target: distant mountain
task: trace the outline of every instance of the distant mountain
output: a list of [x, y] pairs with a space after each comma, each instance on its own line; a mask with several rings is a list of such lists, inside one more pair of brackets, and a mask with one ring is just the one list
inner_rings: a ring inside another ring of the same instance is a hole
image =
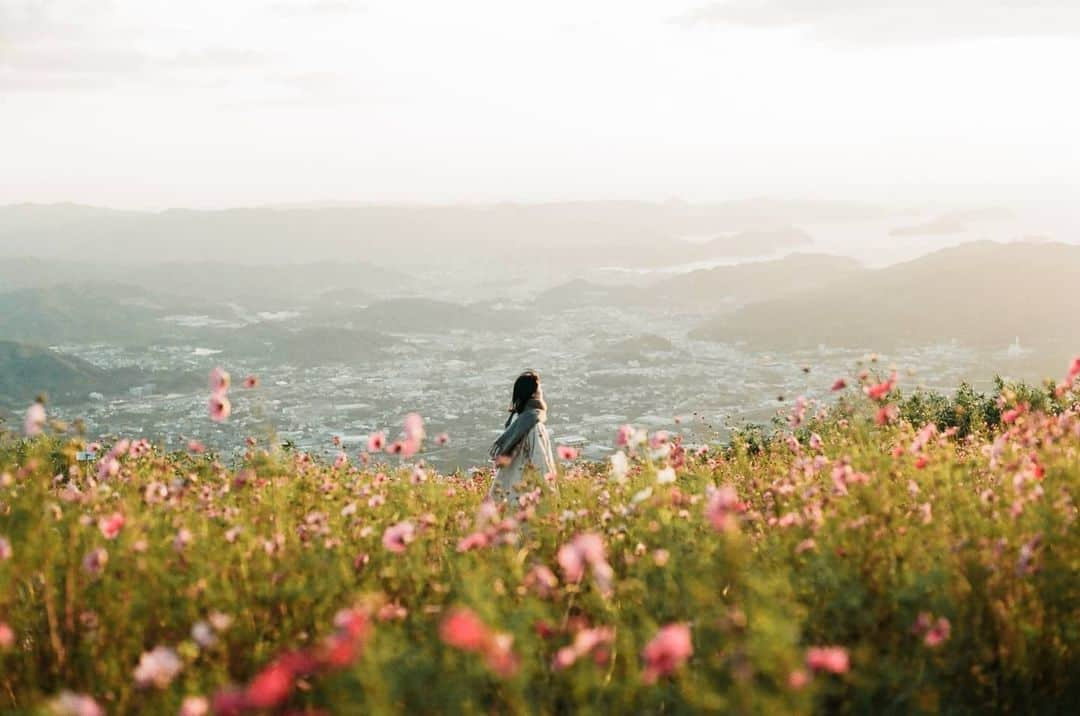
[[363, 262], [303, 262], [290, 265], [264, 265], [216, 262], [156, 262], [153, 254], [140, 257], [144, 261], [138, 264], [103, 262], [97, 254], [82, 261], [20, 257], [0, 259], [0, 292], [33, 288], [52, 289], [75, 283], [115, 283], [148, 291], [207, 302], [235, 302], [260, 310], [279, 310], [314, 300], [330, 291], [366, 291], [394, 295], [415, 288], [415, 282], [409, 275]]
[[349, 205], [314, 208], [245, 208], [211, 211], [176, 209], [158, 212], [117, 211], [70, 205], [34, 205], [0, 206], [0, 255], [108, 263], [293, 264], [301, 261], [368, 262], [397, 266], [441, 266], [449, 262], [490, 272], [492, 263], [520, 265], [525, 255], [529, 269], [565, 266], [569, 260], [582, 265], [606, 265], [613, 255], [660, 261], [680, 243], [677, 237], [735, 232], [820, 221], [847, 221], [882, 217], [888, 212], [873, 206], [847, 202], [754, 200], [710, 203], [607, 201], [533, 204], [451, 205]]
[[225, 303], [184, 298], [149, 291], [135, 286], [86, 281], [71, 284], [29, 289], [0, 293], [0, 337], [26, 342], [51, 345], [69, 342], [116, 342], [124, 344], [144, 344], [174, 332], [174, 326], [162, 321], [162, 317], [172, 314], [206, 315], [223, 319], [236, 319], [236, 312]]
[[990, 223], [1000, 223], [1015, 219], [1015, 213], [1007, 207], [992, 206], [982, 208], [961, 210], [944, 213], [929, 220], [915, 224], [896, 227], [889, 232], [890, 236], [897, 237], [937, 236], [963, 233], [967, 231], [974, 225], [984, 225]]
[[129, 286], [114, 286], [97, 283], [79, 283], [63, 287], [28, 289], [0, 294], [0, 334], [3, 338], [33, 343], [50, 344], [79, 341], [91, 342], [115, 340], [136, 340], [161, 333], [164, 329], [156, 320], [162, 308], [148, 292]]
[[108, 373], [83, 360], [70, 356], [63, 355], [47, 348], [6, 340], [0, 340], [0, 404], [16, 407], [29, 404], [40, 393], [44, 392], [54, 399], [76, 398], [85, 399], [90, 391], [99, 389], [109, 381]]
[[691, 336], [707, 340], [745, 341], [756, 347], [774, 349], [826, 345], [884, 349], [889, 347], [958, 341], [969, 346], [1003, 348], [1017, 337], [1027, 346], [1080, 345], [1080, 293], [1076, 289], [1080, 276], [1080, 247], [1056, 243], [998, 243], [982, 241], [945, 249], [909, 262], [855, 274], [845, 279], [784, 297], [745, 306], [736, 312], [718, 316], [695, 329]]
[[864, 270], [857, 260], [851, 258], [818, 254], [794, 254], [781, 259], [751, 262], [691, 272], [660, 281], [647, 289], [651, 301], [690, 310], [713, 311], [727, 305], [739, 305], [772, 299], [808, 289], [848, 280]]
[[597, 306], [617, 305], [638, 301], [637, 291], [642, 289], [620, 286], [606, 286], [594, 283], [584, 279], [575, 279], [545, 290], [535, 296], [534, 304], [537, 309], [548, 312], [553, 312]]
[[804, 230], [794, 227], [782, 227], [743, 231], [708, 241], [700, 247], [699, 252], [711, 257], [731, 257], [764, 256], [783, 250], [809, 246], [813, 243], [811, 235]]
[[712, 312], [745, 304], [779, 297], [803, 290], [845, 280], [865, 270], [852, 258], [815, 254], [794, 254], [781, 259], [750, 262], [671, 275], [643, 287], [604, 286], [581, 279], [574, 280], [547, 290], [535, 296], [535, 305], [542, 310], [556, 311], [604, 305], [636, 306], [651, 305], [692, 312]]

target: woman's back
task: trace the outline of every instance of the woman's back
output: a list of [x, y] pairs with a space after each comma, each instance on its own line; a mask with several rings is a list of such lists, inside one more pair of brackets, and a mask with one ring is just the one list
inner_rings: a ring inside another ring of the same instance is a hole
[[544, 401], [538, 373], [526, 371], [515, 382], [512, 394], [511, 413], [506, 423], [504, 432], [496, 439], [490, 451], [497, 467], [495, 477], [488, 497], [506, 499], [512, 498], [516, 486], [522, 481], [525, 469], [531, 466], [545, 476], [555, 471], [555, 463], [546, 424], [547, 406]]

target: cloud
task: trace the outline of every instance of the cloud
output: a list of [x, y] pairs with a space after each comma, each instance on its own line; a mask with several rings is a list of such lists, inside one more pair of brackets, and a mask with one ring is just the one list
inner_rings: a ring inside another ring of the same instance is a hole
[[685, 26], [722, 25], [758, 29], [792, 29], [808, 32], [827, 40], [858, 45], [920, 44], [979, 38], [1044, 36], [1080, 34], [1080, 4], [1073, 0], [909, 0], [905, 2], [878, 0], [724, 0], [694, 9], [677, 18], [676, 22]]
[[277, 13], [289, 16], [307, 16], [346, 15], [366, 11], [366, 6], [358, 2], [347, 0], [310, 0], [301, 2], [276, 3], [272, 6], [272, 10]]

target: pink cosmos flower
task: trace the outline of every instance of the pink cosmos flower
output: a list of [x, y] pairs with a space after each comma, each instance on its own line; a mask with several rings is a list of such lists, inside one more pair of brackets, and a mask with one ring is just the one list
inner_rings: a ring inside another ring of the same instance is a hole
[[125, 524], [125, 519], [123, 514], [119, 512], [115, 512], [110, 515], [99, 520], [98, 527], [104, 537], [110, 540], [116, 538]]
[[256, 675], [250, 683], [244, 693], [244, 700], [248, 708], [255, 709], [271, 709], [278, 706], [285, 701], [291, 693], [295, 683], [296, 674], [290, 659], [285, 656], [272, 662]]
[[204, 696], [187, 696], [182, 703], [179, 712], [179, 716], [207, 716], [210, 712], [210, 703]]
[[215, 393], [210, 398], [208, 402], [209, 412], [210, 419], [215, 422], [222, 422], [228, 419], [231, 412], [231, 404], [228, 398], [222, 393]]
[[578, 452], [574, 447], [563, 445], [557, 445], [557, 454], [560, 460], [568, 461], [576, 459], [578, 456]]
[[806, 412], [808, 405], [808, 401], [805, 396], [799, 395], [795, 401], [792, 412], [789, 417], [789, 425], [793, 428], [797, 428], [802, 425], [805, 419]]
[[512, 677], [517, 671], [520, 665], [520, 658], [512, 651], [513, 636], [505, 633], [497, 633], [492, 636], [491, 644], [483, 654], [486, 666], [495, 674], [504, 678]]
[[0, 650], [9, 650], [14, 646], [16, 639], [14, 631], [6, 622], [0, 621]]
[[335, 469], [341, 469], [347, 466], [349, 461], [348, 456], [344, 451], [339, 452], [335, 459], [334, 464]]
[[449, 437], [447, 433], [444, 432], [437, 435], [435, 439], [437, 445], [442, 446], [446, 446], [449, 442]]
[[1001, 418], [1002, 423], [1007, 424], [1015, 423], [1026, 411], [1026, 404], [1021, 404], [1002, 413]]
[[425, 435], [422, 417], [416, 413], [412, 413], [406, 416], [404, 427], [404, 439], [402, 443], [401, 456], [408, 458], [416, 454], [420, 449]]
[[191, 439], [188, 443], [187, 447], [188, 451], [194, 454], [203, 454], [206, 449], [204, 444], [196, 439]]
[[847, 381], [843, 378], [838, 378], [832, 385], [830, 390], [834, 392], [840, 391], [844, 390], [847, 386]]
[[229, 389], [231, 381], [229, 373], [220, 367], [216, 367], [210, 372], [209, 379], [209, 386], [212, 393], [224, 393]]
[[405, 619], [408, 614], [408, 610], [403, 606], [397, 603], [387, 603], [381, 607], [375, 615], [381, 621], [399, 621]]
[[13, 551], [10, 543], [8, 539], [0, 535], [0, 562], [6, 561], [12, 557]]
[[842, 647], [834, 646], [826, 646], [822, 647], [812, 647], [807, 650], [806, 659], [807, 666], [814, 671], [825, 671], [836, 674], [846, 673], [850, 668], [850, 660], [847, 650]]
[[661, 677], [674, 674], [689, 658], [693, 653], [692, 641], [689, 627], [685, 624], [673, 623], [662, 627], [655, 637], [647, 644], [642, 652], [643, 668], [642, 679], [645, 684], [654, 684]]
[[729, 485], [724, 485], [719, 488], [713, 488], [708, 491], [705, 507], [705, 516], [717, 531], [735, 530], [738, 526], [737, 515], [746, 511], [747, 505], [739, 500], [737, 492]]
[[108, 552], [103, 548], [96, 548], [85, 555], [82, 564], [83, 569], [90, 575], [95, 577], [100, 575], [103, 571], [108, 561]]
[[1072, 383], [1076, 378], [1080, 377], [1080, 356], [1076, 356], [1071, 363], [1067, 375], [1067, 382]]
[[897, 375], [894, 370], [889, 379], [880, 383], [864, 387], [864, 392], [871, 400], [878, 401], [883, 400], [892, 391], [896, 384], [897, 380]]
[[944, 617], [939, 617], [936, 621], [926, 632], [924, 639], [924, 644], [930, 648], [935, 648], [939, 646], [949, 639], [951, 632], [951, 625], [948, 619]]
[[244, 379], [243, 383], [243, 387], [248, 389], [252, 389], [258, 386], [260, 380], [254, 375], [249, 375]]
[[119, 474], [120, 468], [120, 464], [115, 456], [110, 454], [101, 458], [97, 464], [97, 475], [99, 480], [104, 480], [110, 477], [114, 477]]
[[586, 565], [590, 568], [601, 593], [607, 596], [612, 592], [613, 569], [606, 560], [606, 551], [602, 537], [595, 533], [584, 533], [577, 536], [570, 542], [560, 547], [556, 557], [566, 581], [573, 583], [579, 582], [583, 579]]
[[368, 438], [368, 451], [372, 453], [379, 452], [385, 447], [386, 441], [386, 437], [384, 432], [379, 431], [371, 433]]
[[586, 564], [583, 554], [571, 543], [561, 546], [557, 554], [557, 560], [562, 571], [564, 579], [573, 583], [580, 582], [584, 576]]
[[513, 639], [512, 635], [493, 632], [473, 611], [460, 607], [452, 610], [444, 619], [440, 625], [440, 638], [449, 646], [469, 652], [481, 654], [488, 668], [497, 675], [504, 677], [512, 676], [518, 669], [520, 662], [512, 650]]
[[141, 688], [153, 686], [160, 689], [165, 689], [182, 670], [183, 664], [175, 651], [170, 648], [162, 646], [157, 646], [152, 651], [143, 653], [139, 663], [134, 672], [135, 684]]
[[410, 521], [403, 521], [389, 527], [385, 531], [382, 540], [383, 546], [388, 550], [394, 553], [403, 553], [411, 542], [415, 540], [415, 527]]
[[545, 565], [537, 565], [531, 569], [529, 573], [525, 576], [524, 584], [527, 588], [532, 589], [539, 597], [544, 598], [550, 597], [558, 586], [559, 581], [556, 575]]
[[440, 624], [440, 637], [444, 643], [452, 647], [466, 651], [478, 652], [485, 649], [491, 638], [490, 631], [487, 626], [471, 609], [460, 607], [450, 611]]
[[181, 552], [193, 541], [193, 534], [185, 527], [181, 527], [174, 536], [173, 547], [177, 552]]
[[55, 698], [49, 702], [51, 712], [57, 716], [104, 716], [105, 712], [92, 697], [84, 694], [79, 694], [65, 689]]
[[806, 670], [799, 668], [790, 672], [788, 678], [788, 687], [794, 690], [800, 690], [806, 687], [810, 681], [810, 675]]
[[880, 426], [885, 426], [895, 421], [899, 412], [895, 405], [885, 405], [880, 407], [875, 416], [875, 423]]
[[656, 450], [669, 442], [670, 436], [668, 432], [664, 430], [658, 430], [649, 437], [649, 446], [651, 450]]
[[614, 641], [615, 634], [614, 629], [607, 627], [598, 627], [582, 629], [575, 634], [573, 642], [569, 645], [558, 650], [552, 662], [553, 669], [557, 671], [565, 669], [571, 666], [579, 659], [593, 652], [599, 647]]
[[624, 424], [618, 428], [616, 439], [617, 446], [623, 447], [631, 445], [634, 435], [634, 427], [628, 424]]
[[32, 437], [40, 434], [46, 422], [46, 413], [43, 405], [39, 402], [34, 402], [27, 410], [24, 422], [24, 432], [26, 436]]
[[489, 544], [491, 539], [487, 533], [483, 531], [477, 531], [466, 536], [459, 540], [457, 547], [457, 552], [465, 552], [485, 547]]

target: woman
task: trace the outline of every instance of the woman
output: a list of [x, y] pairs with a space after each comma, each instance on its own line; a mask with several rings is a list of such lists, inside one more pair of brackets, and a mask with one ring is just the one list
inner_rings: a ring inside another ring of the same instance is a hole
[[512, 497], [523, 478], [526, 466], [532, 466], [545, 476], [555, 472], [555, 463], [546, 426], [546, 406], [543, 397], [539, 374], [534, 371], [526, 371], [517, 378], [513, 386], [510, 413], [504, 426], [505, 430], [493, 444], [489, 453], [497, 465], [496, 475], [489, 492], [489, 498], [506, 500]]

